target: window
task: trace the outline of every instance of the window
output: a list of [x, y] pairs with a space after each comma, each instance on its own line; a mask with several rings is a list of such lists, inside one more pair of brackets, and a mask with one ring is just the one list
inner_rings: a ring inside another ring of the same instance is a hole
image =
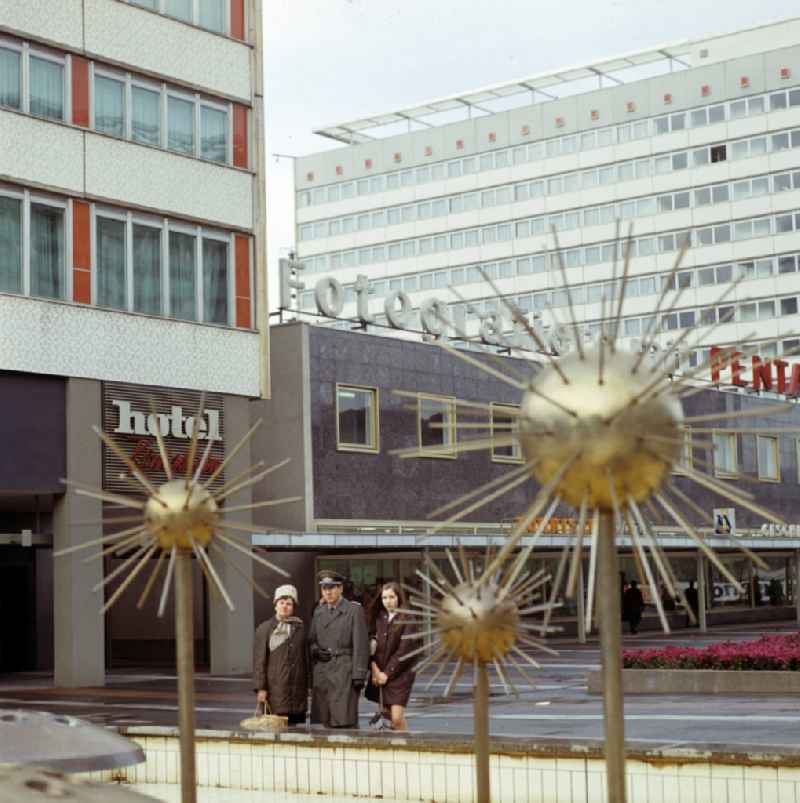
[[192, 22], [192, 0], [164, 0], [164, 12], [168, 15], [187, 22]]
[[169, 238], [170, 309], [171, 317], [186, 320], [196, 320], [196, 238], [192, 235], [176, 231], [170, 231]]
[[96, 254], [97, 272], [96, 301], [97, 305], [119, 309], [126, 309], [126, 239], [125, 235], [126, 223], [122, 220], [96, 216]]
[[22, 291], [22, 203], [21, 199], [0, 196], [0, 292], [18, 293]]
[[168, 149], [194, 156], [194, 103], [174, 96], [168, 96]]
[[42, 117], [60, 120], [64, 120], [64, 64], [31, 55], [29, 62], [30, 102], [29, 110], [31, 114]]
[[453, 447], [456, 440], [455, 417], [455, 407], [452, 399], [436, 397], [419, 396], [418, 401], [418, 443], [420, 448], [438, 447], [435, 452], [431, 452], [426, 456], [449, 458], [454, 459], [457, 455], [447, 447]]
[[759, 480], [766, 481], [776, 482], [780, 481], [780, 467], [778, 438], [775, 436], [768, 436], [756, 435], [758, 474]]
[[21, 55], [16, 51], [0, 47], [0, 106], [18, 109], [21, 107]]
[[199, 0], [198, 7], [198, 22], [199, 26], [215, 32], [226, 33], [226, 4], [225, 0]]
[[710, 149], [711, 162], [714, 163], [726, 161], [727, 157], [727, 149], [725, 144], [720, 144], [722, 145], [712, 146]]
[[200, 110], [200, 125], [201, 129], [200, 140], [200, 157], [210, 160], [223, 163], [227, 162], [228, 122], [227, 110], [201, 105]]
[[379, 451], [378, 414], [378, 389], [350, 386], [337, 386], [336, 399], [337, 433], [337, 449], [345, 451], [362, 451], [375, 452]]
[[202, 242], [203, 290], [203, 320], [207, 322], [225, 325], [229, 323], [228, 302], [228, 243], [223, 240], [204, 238]]
[[155, 146], [159, 146], [161, 142], [161, 100], [159, 91], [145, 88], [141, 86], [133, 85], [131, 91], [131, 134], [133, 141]]
[[737, 445], [737, 436], [732, 433], [713, 433], [714, 455], [714, 468], [716, 476], [735, 476], [738, 472]]
[[65, 254], [64, 225], [64, 208], [37, 203], [31, 203], [30, 210], [30, 295], [48, 298], [64, 298]]
[[119, 80], [100, 75], [95, 75], [94, 86], [94, 127], [97, 131], [121, 138], [125, 135], [124, 103], [125, 86], [124, 82]]
[[795, 315], [798, 311], [797, 297], [782, 298], [780, 302], [781, 308], [781, 315], [785, 316], [788, 315]]
[[518, 429], [518, 417], [509, 411], [519, 409], [517, 405], [491, 403], [491, 434], [493, 439], [499, 442], [492, 445], [492, 462], [517, 463], [522, 462], [522, 456], [518, 440], [515, 437], [513, 443], [508, 443], [508, 439], [514, 436]]
[[162, 310], [161, 297], [161, 229], [149, 226], [134, 224], [132, 229], [133, 233], [133, 311], [151, 314], [161, 314]]

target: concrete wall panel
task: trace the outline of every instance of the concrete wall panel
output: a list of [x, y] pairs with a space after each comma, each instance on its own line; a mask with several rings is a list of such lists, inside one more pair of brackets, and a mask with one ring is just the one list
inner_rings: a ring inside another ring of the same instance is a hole
[[[119, 63], [134, 65], [159, 75], [172, 77], [177, 81], [249, 103], [251, 99], [250, 84], [250, 48], [242, 43], [195, 28], [174, 20], [113, 0], [85, 0], [85, 48], [88, 53]], [[59, 4], [47, 3], [47, 8]]]
[[20, 114], [0, 111], [0, 169], [0, 179], [24, 183], [29, 186], [33, 184], [54, 188], [73, 193], [82, 193], [84, 157], [82, 143], [82, 132], [64, 125], [54, 124], [43, 124], [39, 121]]
[[78, 50], [82, 47], [82, 0], [59, 0], [55, 2], [22, 2], [18, 0], [0, 0], [0, 28], [22, 35], [44, 40]]
[[252, 178], [250, 174], [195, 159], [179, 157], [168, 152], [91, 133], [86, 133], [86, 192], [91, 196], [113, 200], [120, 199], [127, 205], [134, 205], [171, 212], [178, 216], [188, 215], [222, 225], [250, 229], [253, 224], [252, 195]]
[[[14, 296], [0, 296], [0, 341], [4, 344], [2, 352], [3, 368], [7, 370], [128, 382], [138, 384], [197, 389], [256, 397], [259, 392], [259, 355], [258, 336], [249, 332], [206, 326]], [[55, 333], [59, 336], [42, 336]]]

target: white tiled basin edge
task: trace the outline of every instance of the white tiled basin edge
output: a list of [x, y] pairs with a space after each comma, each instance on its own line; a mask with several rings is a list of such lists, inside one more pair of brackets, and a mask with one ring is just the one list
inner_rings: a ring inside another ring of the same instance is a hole
[[[435, 801], [439, 803], [474, 803], [474, 757], [462, 737], [434, 748], [428, 742], [416, 744], [414, 737], [375, 739], [329, 736], [324, 742], [307, 734], [282, 734], [278, 741], [270, 736], [199, 732], [197, 750], [198, 787], [203, 801], [230, 800], [221, 790], [257, 791], [285, 796], [329, 796], [389, 801]], [[753, 756], [739, 764], [716, 762], [713, 756], [687, 752], [685, 759], [628, 760], [629, 798], [638, 802], [679, 800], [684, 803], [768, 800], [777, 803], [796, 800], [800, 789], [800, 766], [782, 766], [775, 756]], [[522, 753], [493, 755], [490, 761], [493, 803], [600, 803], [605, 800], [604, 764], [595, 754], [579, 755], [580, 747], [574, 757], [564, 758]], [[171, 733], [127, 734], [143, 747], [147, 761], [139, 765], [90, 775], [96, 781], [130, 783], [147, 795], [149, 786], [163, 790], [160, 799], [167, 800], [162, 786], [179, 784], [179, 744], [172, 728]]]

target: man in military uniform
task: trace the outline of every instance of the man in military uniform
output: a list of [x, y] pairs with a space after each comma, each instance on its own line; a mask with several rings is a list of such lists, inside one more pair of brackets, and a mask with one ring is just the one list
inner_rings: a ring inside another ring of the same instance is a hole
[[311, 722], [335, 728], [358, 728], [358, 702], [368, 674], [369, 649], [366, 619], [362, 606], [343, 598], [344, 577], [327, 569], [318, 575], [322, 598], [313, 615], [309, 633], [309, 645], [312, 664], [312, 693]]

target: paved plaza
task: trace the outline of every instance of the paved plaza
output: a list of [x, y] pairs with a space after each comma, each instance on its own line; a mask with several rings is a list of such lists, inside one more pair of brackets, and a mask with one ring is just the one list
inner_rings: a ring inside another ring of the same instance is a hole
[[[756, 745], [760, 751], [794, 752], [800, 748], [800, 714], [794, 697], [758, 696], [642, 695], [626, 697], [626, 736], [631, 741], [658, 746], [728, 745], [733, 749]], [[560, 656], [542, 656], [537, 689], [521, 690], [519, 697], [506, 697], [499, 682], [492, 677], [491, 732], [494, 736], [515, 737], [548, 742], [566, 740], [575, 742], [600, 740], [602, 735], [602, 700], [587, 693], [586, 673], [599, 667], [598, 643], [593, 638], [587, 646], [564, 640], [553, 644]], [[174, 674], [110, 673], [105, 689], [55, 689], [49, 676], [33, 674], [0, 677], [0, 707], [52, 710], [108, 725], [177, 725], [177, 706]], [[473, 733], [470, 676], [461, 679], [450, 702], [440, 700], [448, 676], [446, 669], [431, 690], [424, 690], [432, 672], [417, 680], [408, 715], [411, 733], [464, 735]], [[200, 729], [235, 730], [240, 720], [254, 711], [249, 677], [213, 677], [202, 673], [197, 680], [197, 724]], [[698, 647], [724, 640], [748, 640], [762, 635], [795, 632], [792, 622], [782, 624], [718, 628], [706, 635], [686, 630], [669, 636], [652, 633], [624, 637], [626, 649], [682, 644]], [[361, 725], [365, 728], [375, 706], [362, 700]]]

